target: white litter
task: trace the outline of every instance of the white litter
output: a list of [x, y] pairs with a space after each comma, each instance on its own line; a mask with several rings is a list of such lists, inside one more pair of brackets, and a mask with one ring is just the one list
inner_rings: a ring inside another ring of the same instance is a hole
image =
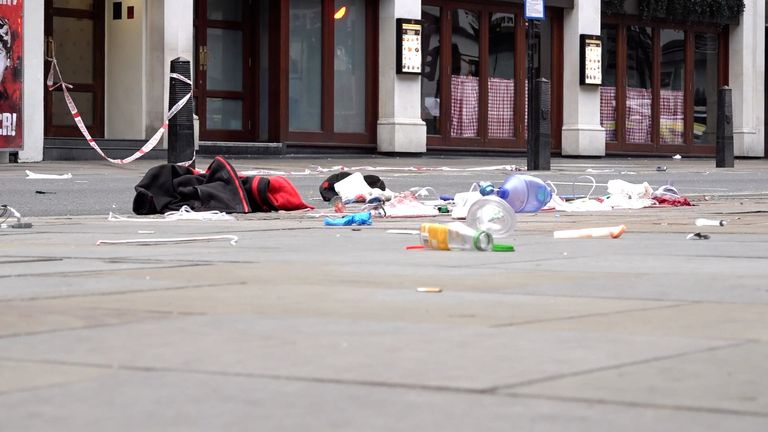
[[229, 240], [229, 243], [234, 246], [238, 240], [238, 237], [233, 235], [222, 235], [218, 236], [191, 237], [183, 238], [171, 238], [149, 239], [138, 239], [116, 240], [98, 240], [96, 244], [98, 245], [107, 244], [147, 244], [170, 243], [177, 243], [200, 242], [219, 240]]
[[226, 213], [218, 211], [210, 211], [194, 212], [189, 206], [184, 206], [178, 211], [171, 211], [164, 214], [164, 218], [137, 218], [118, 215], [111, 212], [106, 220], [113, 221], [149, 222], [188, 220], [213, 221], [235, 220], [234, 217]]
[[60, 175], [48, 174], [44, 174], [34, 173], [26, 169], [27, 179], [67, 179], [72, 178], [72, 174], [70, 173]]

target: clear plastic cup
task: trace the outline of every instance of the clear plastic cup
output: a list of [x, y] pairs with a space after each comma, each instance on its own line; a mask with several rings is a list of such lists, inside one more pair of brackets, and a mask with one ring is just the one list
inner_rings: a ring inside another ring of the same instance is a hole
[[490, 195], [482, 198], [474, 202], [468, 210], [466, 220], [467, 225], [476, 229], [490, 233], [495, 238], [503, 238], [511, 235], [516, 227], [516, 213], [506, 201], [494, 195]]

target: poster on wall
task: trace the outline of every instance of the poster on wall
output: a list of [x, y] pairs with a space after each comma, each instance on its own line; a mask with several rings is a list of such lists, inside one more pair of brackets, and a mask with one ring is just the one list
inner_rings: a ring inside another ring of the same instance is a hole
[[396, 47], [397, 52], [396, 57], [396, 73], [401, 74], [421, 74], [422, 70], [422, 57], [421, 53], [422, 43], [422, 23], [420, 20], [406, 19], [397, 19], [396, 22], [397, 27], [396, 32], [397, 36]]
[[602, 85], [602, 41], [600, 35], [580, 35], [580, 85]]
[[21, 150], [23, 146], [22, 133], [22, 72], [23, 0], [0, 0], [0, 150]]

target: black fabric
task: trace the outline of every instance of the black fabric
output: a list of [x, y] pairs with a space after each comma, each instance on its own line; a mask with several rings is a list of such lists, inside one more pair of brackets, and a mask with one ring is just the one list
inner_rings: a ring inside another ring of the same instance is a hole
[[205, 173], [198, 173], [193, 169], [172, 164], [159, 165], [150, 169], [135, 187], [136, 194], [133, 203], [133, 212], [140, 215], [163, 213], [169, 211], [176, 211], [186, 205], [194, 211], [210, 211], [214, 210], [231, 213], [249, 213], [251, 210], [246, 192], [234, 168], [224, 158], [216, 157]]
[[254, 177], [249, 177], [243, 180], [244, 187], [248, 193], [249, 203], [253, 210], [259, 212], [265, 212], [278, 211], [279, 209], [273, 204], [269, 194], [270, 181], [268, 177], [263, 177], [258, 176]]
[[[338, 195], [334, 187], [336, 183], [352, 175], [352, 172], [344, 171], [332, 175], [322, 182], [319, 188], [320, 194], [324, 201], [330, 201], [333, 197]], [[363, 178], [370, 188], [377, 188], [382, 190], [386, 190], [386, 185], [377, 175], [364, 175]]]

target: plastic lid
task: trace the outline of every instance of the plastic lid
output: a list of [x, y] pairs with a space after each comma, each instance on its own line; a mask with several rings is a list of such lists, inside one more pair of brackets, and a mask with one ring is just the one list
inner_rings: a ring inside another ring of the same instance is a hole
[[494, 252], [513, 252], [516, 250], [515, 249], [514, 245], [508, 244], [494, 244], [491, 250]]

